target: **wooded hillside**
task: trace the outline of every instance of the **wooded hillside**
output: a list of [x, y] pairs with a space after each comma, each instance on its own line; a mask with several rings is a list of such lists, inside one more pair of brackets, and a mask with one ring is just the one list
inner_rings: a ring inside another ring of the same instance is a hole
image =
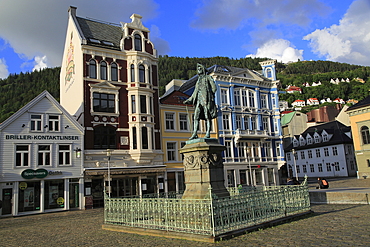
[[[327, 61], [303, 61], [286, 65], [279, 62], [276, 67], [278, 74], [277, 76], [282, 85], [282, 92], [288, 84], [302, 87], [302, 94], [280, 94], [280, 99], [286, 100], [290, 103], [297, 99], [306, 99], [312, 97], [320, 99], [329, 97], [332, 99], [339, 97], [345, 100], [352, 99], [360, 100], [369, 95], [370, 83], [370, 67], [359, 66]], [[47, 90], [59, 101], [59, 79], [60, 67], [55, 67], [29, 73], [12, 74], [7, 79], [0, 79], [0, 122], [3, 121], [43, 91]], [[160, 56], [158, 66], [160, 90], [160, 96], [164, 93], [165, 85], [173, 79], [181, 79], [186, 80], [196, 75], [196, 64], [200, 63], [208, 67], [217, 64], [250, 69], [260, 71], [261, 69], [259, 62], [266, 60], [266, 58], [248, 58], [236, 59], [224, 57], [200, 58], [178, 57]], [[329, 83], [332, 78], [348, 78], [352, 81], [350, 83], [342, 82], [337, 85]], [[303, 87], [302, 84], [306, 82], [311, 83], [320, 81], [323, 85], [315, 87]], [[366, 83], [361, 83], [352, 79], [358, 77], [366, 81]]]

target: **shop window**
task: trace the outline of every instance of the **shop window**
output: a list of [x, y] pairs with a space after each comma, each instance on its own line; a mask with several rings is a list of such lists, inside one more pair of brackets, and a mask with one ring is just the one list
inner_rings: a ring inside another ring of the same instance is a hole
[[143, 149], [147, 149], [149, 148], [148, 143], [148, 128], [146, 127], [142, 127], [142, 147]]
[[235, 187], [235, 171], [233, 170], [227, 170], [227, 181], [228, 187]]
[[59, 145], [59, 149], [58, 160], [59, 160], [58, 164], [61, 165], [71, 165], [71, 150], [70, 145]]
[[139, 82], [145, 82], [145, 69], [144, 65], [139, 65]]
[[96, 69], [96, 61], [92, 59], [89, 62], [89, 78], [95, 79], [97, 78], [96, 74], [97, 76]]
[[58, 132], [60, 131], [60, 127], [59, 123], [60, 125], [59, 116], [57, 115], [49, 115], [48, 117], [49, 119], [48, 124], [48, 128], [50, 132]]
[[131, 80], [131, 82], [135, 82], [135, 66], [132, 64], [130, 68]]
[[107, 80], [107, 63], [104, 61], [103, 60], [100, 64], [100, 79], [103, 80]]
[[178, 160], [176, 158], [176, 150], [177, 150], [176, 146], [176, 142], [167, 142], [167, 160], [170, 161], [174, 161]]
[[147, 104], [146, 95], [140, 95], [140, 113], [146, 114], [147, 112]]
[[40, 166], [47, 165], [47, 166], [51, 165], [51, 150], [50, 145], [39, 145], [38, 148], [38, 165]]
[[332, 171], [331, 166], [331, 164], [330, 163], [326, 163], [327, 172], [331, 172]]
[[174, 113], [165, 113], [165, 118], [166, 130], [172, 130], [176, 129], [174, 127]]
[[118, 68], [117, 64], [113, 62], [110, 67], [111, 67], [111, 80], [114, 81], [118, 81]]
[[100, 93], [94, 92], [93, 95], [93, 111], [96, 112], [104, 112], [115, 113], [115, 96], [114, 94]]
[[24, 212], [31, 211], [40, 210], [40, 181], [30, 182], [32, 181], [28, 181], [26, 182], [21, 182], [19, 183], [18, 202], [18, 212]]
[[42, 115], [40, 114], [31, 114], [31, 131], [36, 132], [41, 132], [42, 130]]
[[64, 180], [59, 179], [61, 180], [47, 180], [45, 181], [44, 192], [45, 190], [44, 197], [44, 201], [45, 209], [64, 208], [65, 203], [64, 192]]
[[142, 39], [140, 35], [139, 34], [135, 34], [134, 37], [134, 41], [135, 45], [134, 43], [135, 47], [135, 51], [142, 51]]
[[19, 167], [25, 166], [29, 166], [29, 145], [16, 145], [16, 166]]
[[105, 149], [112, 148], [112, 149], [116, 148], [116, 129], [110, 126], [99, 126], [94, 129], [94, 148], [97, 149]]

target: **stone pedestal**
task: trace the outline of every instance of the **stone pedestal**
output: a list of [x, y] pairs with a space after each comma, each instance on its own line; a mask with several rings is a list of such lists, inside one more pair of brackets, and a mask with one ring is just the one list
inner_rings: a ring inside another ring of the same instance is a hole
[[198, 139], [187, 141], [185, 146], [180, 151], [184, 156], [184, 173], [186, 189], [183, 195], [182, 199], [210, 199], [210, 191], [219, 197], [225, 197], [229, 196], [229, 193], [225, 187], [224, 182], [224, 168], [222, 160], [221, 152], [225, 150], [225, 146], [219, 144], [218, 140], [213, 138], [198, 138]]

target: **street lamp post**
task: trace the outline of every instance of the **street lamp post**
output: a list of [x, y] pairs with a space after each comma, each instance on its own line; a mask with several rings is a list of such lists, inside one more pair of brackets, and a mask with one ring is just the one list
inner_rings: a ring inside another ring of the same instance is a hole
[[294, 167], [295, 171], [296, 179], [298, 182], [298, 177], [296, 163], [295, 149], [292, 149], [293, 159]]
[[108, 195], [110, 199], [111, 195], [111, 184], [110, 169], [110, 164], [111, 150], [109, 149], [107, 149], [108, 166]]
[[247, 147], [247, 155], [249, 167], [250, 181], [250, 185], [252, 186], [254, 185], [252, 173], [250, 158], [251, 154], [251, 150], [250, 147]]

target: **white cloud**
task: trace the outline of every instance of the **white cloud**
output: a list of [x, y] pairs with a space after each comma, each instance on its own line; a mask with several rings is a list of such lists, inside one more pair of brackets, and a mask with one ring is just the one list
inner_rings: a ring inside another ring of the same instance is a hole
[[294, 47], [290, 42], [290, 41], [282, 39], [272, 39], [265, 43], [260, 47], [257, 50], [256, 54], [251, 54], [246, 56], [248, 57], [252, 57], [269, 58], [276, 59], [284, 63], [298, 61], [299, 58], [299, 60], [303, 60], [303, 50], [299, 50]]
[[0, 23], [7, 23], [0, 26], [0, 37], [10, 44], [16, 53], [25, 60], [32, 60], [41, 54], [45, 55], [48, 59], [48, 65], [53, 67], [60, 66], [61, 62], [65, 38], [65, 31], [67, 26], [68, 16], [68, 9], [71, 5], [77, 7], [77, 15], [83, 17], [87, 16], [92, 18], [116, 23], [123, 22], [132, 22], [129, 18], [133, 13], [138, 13], [148, 19], [155, 17], [158, 6], [153, 0], [126, 0], [122, 1], [112, 0], [107, 0], [103, 1], [97, 0], [82, 1], [70, 0], [50, 0], [46, 1], [42, 0], [34, 0], [30, 1], [19, 0], [1, 1], [0, 16]]
[[40, 57], [41, 56], [36, 56], [34, 60], [35, 62], [35, 63], [34, 67], [32, 71], [39, 70], [41, 70], [48, 67], [47, 64], [47, 58], [46, 56]]
[[7, 64], [6, 66], [6, 62], [4, 58], [0, 58], [0, 79], [3, 79], [7, 78], [9, 74]]
[[328, 7], [319, 0], [273, 0], [257, 0], [253, 1], [239, 0], [203, 0], [201, 5], [198, 8], [195, 13], [196, 17], [192, 23], [193, 28], [218, 30], [217, 29], [221, 28], [235, 29], [244, 25], [248, 22], [249, 25], [254, 24], [264, 27], [270, 25], [278, 25], [282, 24], [291, 26], [294, 25], [305, 26], [312, 22], [312, 19], [316, 16], [323, 16], [329, 11]]
[[157, 48], [158, 54], [159, 55], [164, 55], [169, 53], [170, 51], [170, 47], [169, 43], [165, 40], [161, 38], [161, 33], [159, 28], [155, 25], [151, 25], [150, 32], [150, 39], [155, 45], [156, 50]]
[[332, 25], [330, 28], [318, 29], [302, 38], [310, 41], [310, 45], [313, 51], [320, 56], [333, 61], [364, 65], [370, 66], [370, 50], [369, 46], [370, 42], [370, 0], [357, 0], [352, 3], [344, 17], [340, 20], [339, 25]]

